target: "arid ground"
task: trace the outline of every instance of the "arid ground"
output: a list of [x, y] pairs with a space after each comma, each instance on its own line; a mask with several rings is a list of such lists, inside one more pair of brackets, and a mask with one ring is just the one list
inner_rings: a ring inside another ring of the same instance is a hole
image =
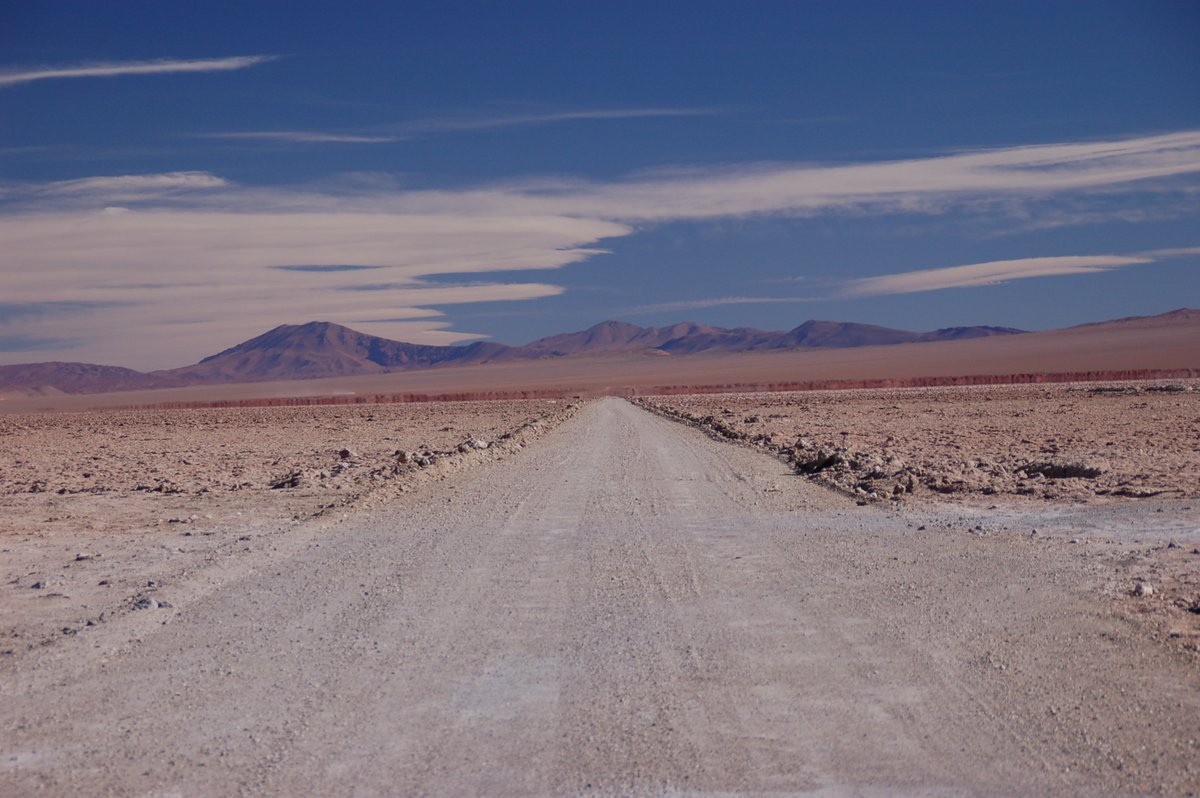
[[745, 442], [779, 454], [819, 480], [863, 497], [909, 499], [927, 492], [954, 495], [1020, 495], [1052, 500], [1083, 501], [1105, 496], [1144, 498], [1159, 496], [1200, 499], [1200, 382], [1163, 381], [1135, 383], [947, 387], [916, 389], [785, 392], [646, 397], [640, 403], [732, 440]]
[[620, 399], [1, 415], [0, 573], [0, 793], [5, 794], [556, 794], [1195, 794], [1200, 779], [1200, 398], [1195, 381], [641, 397], [648, 412]]
[[338, 518], [434, 479], [442, 479], [467, 464], [517, 451], [541, 429], [573, 413], [575, 406], [565, 402], [549, 400], [374, 405], [369, 407], [243, 408], [218, 410], [118, 411], [0, 416], [0, 440], [7, 457], [0, 469], [0, 547], [4, 551], [2, 581], [14, 590], [3, 604], [4, 641], [0, 649], [23, 649], [118, 612], [172, 578], [233, 550], [251, 551], [259, 539], [314, 519]]

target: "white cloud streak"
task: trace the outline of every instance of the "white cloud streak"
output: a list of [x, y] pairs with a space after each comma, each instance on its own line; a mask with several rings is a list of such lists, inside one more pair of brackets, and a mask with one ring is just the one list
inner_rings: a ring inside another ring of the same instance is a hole
[[73, 195], [101, 195], [109, 199], [116, 197], [145, 198], [171, 192], [221, 188], [229, 185], [226, 180], [207, 172], [199, 171], [189, 171], [143, 175], [123, 175], [87, 178], [49, 183], [40, 188], [41, 193], [54, 196]]
[[[611, 181], [530, 180], [455, 190], [411, 190], [388, 180], [363, 180], [304, 187], [245, 187], [203, 172], [97, 177], [40, 185], [0, 184], [0, 268], [6, 303], [79, 302], [98, 308], [15, 334], [84, 339], [88, 347], [52, 354], [139, 366], [171, 366], [211, 353], [216, 330], [247, 337], [277, 323], [325, 319], [436, 319], [430, 305], [549, 297], [562, 289], [545, 283], [432, 284], [425, 279], [437, 275], [482, 275], [514, 270], [555, 269], [602, 254], [604, 241], [664, 222], [765, 215], [940, 213], [997, 198], [1011, 205], [1068, 194], [1077, 199], [1103, 188], [1109, 201], [1121, 192], [1133, 197], [1167, 179], [1200, 173], [1200, 130], [1116, 141], [1009, 148], [909, 160], [837, 165], [755, 164], [716, 170], [676, 170]], [[1142, 253], [1069, 258], [1030, 258], [974, 264], [852, 281], [844, 296], [866, 296], [988, 284], [1054, 274], [1080, 274], [1147, 262], [1156, 256]], [[808, 299], [733, 296], [664, 305], [659, 310]], [[437, 340], [475, 335], [448, 331], [440, 320], [425, 328]], [[297, 271], [293, 268], [331, 264], [377, 266], [373, 269]]]
[[1176, 257], [1183, 257], [1196, 255], [1200, 255], [1200, 247], [1186, 247], [1182, 248], [1172, 248], [1151, 250], [1143, 253], [1139, 253], [1140, 256], [1154, 259]]
[[272, 55], [253, 55], [219, 58], [197, 59], [164, 59], [144, 61], [109, 62], [96, 62], [65, 66], [50, 66], [20, 69], [14, 68], [0, 70], [0, 88], [29, 82], [52, 79], [109, 77], [135, 75], [212, 72], [239, 70], [279, 58]]
[[808, 296], [779, 296], [765, 297], [743, 296], [726, 296], [720, 297], [642, 305], [631, 308], [621, 314], [626, 316], [647, 315], [662, 313], [668, 313], [730, 305], [790, 303], [799, 303], [819, 301], [820, 297]]
[[236, 131], [202, 134], [197, 135], [201, 138], [258, 141], [268, 141], [288, 143], [349, 143], [353, 144], [376, 143], [389, 143], [401, 140], [400, 136], [380, 135], [365, 135], [321, 132], [317, 131]]
[[719, 109], [697, 108], [680, 108], [660, 107], [654, 108], [598, 109], [481, 117], [446, 117], [412, 121], [398, 126], [403, 132], [418, 133], [464, 131], [584, 121], [620, 120], [627, 119], [705, 116], [720, 113]]
[[430, 133], [459, 132], [564, 123], [576, 121], [595, 121], [652, 118], [700, 116], [719, 113], [714, 109], [662, 108], [630, 108], [626, 109], [600, 109], [489, 117], [435, 118], [412, 121], [390, 126], [378, 126], [370, 131], [353, 133], [313, 131], [233, 131], [196, 134], [197, 138], [289, 143], [391, 143]]
[[972, 196], [1042, 196], [1200, 172], [1200, 130], [1182, 133], [1102, 143], [1044, 145], [956, 154], [935, 158], [830, 166], [775, 164], [735, 167], [719, 173], [702, 172], [650, 175], [637, 180], [601, 185], [532, 186], [518, 193], [526, 200], [555, 205], [565, 212], [636, 221], [660, 221], [768, 214], [812, 214], [836, 210], [865, 209], [880, 212], [939, 212], [957, 200]]
[[1090, 255], [1035, 257], [994, 261], [956, 266], [918, 270], [895, 274], [855, 279], [847, 282], [837, 296], [847, 298], [914, 293], [948, 289], [998, 285], [1017, 280], [1043, 277], [1100, 273], [1128, 266], [1152, 264], [1162, 259], [1200, 255], [1200, 247], [1161, 249], [1126, 255]]
[[1096, 256], [1066, 256], [1013, 259], [913, 271], [897, 274], [857, 279], [849, 282], [841, 295], [847, 297], [857, 297], [924, 292], [952, 288], [991, 286], [1022, 279], [1053, 276], [1087, 274], [1107, 271], [1125, 266], [1152, 263], [1152, 258], [1129, 256], [1100, 255]]

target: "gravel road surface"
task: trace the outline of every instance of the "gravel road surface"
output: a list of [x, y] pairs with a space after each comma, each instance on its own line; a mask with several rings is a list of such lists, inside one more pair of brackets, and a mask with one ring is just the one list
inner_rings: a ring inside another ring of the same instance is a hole
[[1200, 677], [1195, 661], [1152, 641], [1101, 592], [1102, 568], [1065, 543], [1003, 529], [978, 529], [924, 508], [918, 516], [855, 503], [790, 475], [784, 464], [611, 399], [593, 403], [528, 449], [332, 524], [296, 528], [271, 547], [199, 570], [175, 586], [169, 606], [135, 611], [0, 667], [0, 795], [879, 795], [1182, 795], [1200, 789]]

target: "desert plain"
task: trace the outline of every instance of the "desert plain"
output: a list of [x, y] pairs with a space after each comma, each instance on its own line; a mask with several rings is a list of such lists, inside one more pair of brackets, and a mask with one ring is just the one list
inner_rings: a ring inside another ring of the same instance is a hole
[[5, 460], [0, 470], [0, 685], [5, 696], [0, 793], [293, 793], [298, 790], [444, 794], [1193, 794], [1200, 777], [1200, 382], [1163, 381], [700, 394], [451, 402], [20, 413], [0, 415]]
[[571, 413], [575, 406], [563, 400], [537, 400], [319, 407], [101, 411], [0, 416], [0, 437], [10, 458], [0, 473], [0, 539], [3, 543], [5, 585], [19, 589], [4, 604], [5, 657], [105, 620], [215, 557], [252, 550], [256, 541], [309, 521], [338, 518], [431, 479], [443, 479], [466, 463], [519, 450], [537, 431]]

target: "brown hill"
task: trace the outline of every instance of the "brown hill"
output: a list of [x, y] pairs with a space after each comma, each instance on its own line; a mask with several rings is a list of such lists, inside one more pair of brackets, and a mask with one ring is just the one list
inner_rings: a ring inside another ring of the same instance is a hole
[[993, 327], [958, 327], [920, 333], [856, 323], [810, 320], [788, 332], [774, 332], [745, 327], [729, 329], [685, 322], [665, 327], [642, 327], [622, 322], [606, 321], [583, 331], [544, 338], [522, 347], [511, 348], [504, 356], [509, 358], [533, 355], [553, 355], [562, 356], [596, 352], [613, 352], [652, 348], [679, 355], [706, 352], [731, 352], [816, 347], [837, 348], [922, 342], [1017, 334], [1024, 332], [1013, 328]]
[[717, 328], [686, 322], [664, 327], [645, 327], [617, 321], [606, 321], [582, 331], [562, 334], [536, 340], [522, 347], [515, 348], [510, 356], [566, 356], [587, 353], [629, 351], [633, 350], [662, 348], [674, 341], [715, 335], [726, 331]]
[[955, 327], [920, 333], [863, 324], [815, 320], [806, 322], [793, 330], [768, 342], [765, 346], [755, 348], [784, 349], [802, 347], [823, 347], [838, 348], [903, 344], [1020, 334], [1026, 331], [1013, 328], [983, 326]]
[[140, 389], [184, 384], [160, 380], [146, 373], [121, 367], [72, 362], [46, 362], [0, 366], [0, 390], [23, 389], [39, 390], [52, 389], [66, 393], [91, 393]]
[[301, 325], [282, 325], [254, 338], [206, 358], [194, 365], [156, 374], [193, 384], [345, 376], [382, 373], [398, 370], [426, 368], [449, 362], [466, 363], [482, 359], [497, 344], [478, 344], [465, 347], [430, 346], [400, 342], [364, 334], [331, 322], [311, 322]]
[[1081, 324], [1067, 329], [1089, 329], [1105, 327], [1116, 329], [1147, 329], [1184, 324], [1200, 324], [1200, 310], [1186, 307], [1159, 314], [1148, 316], [1131, 316], [1113, 320]]

